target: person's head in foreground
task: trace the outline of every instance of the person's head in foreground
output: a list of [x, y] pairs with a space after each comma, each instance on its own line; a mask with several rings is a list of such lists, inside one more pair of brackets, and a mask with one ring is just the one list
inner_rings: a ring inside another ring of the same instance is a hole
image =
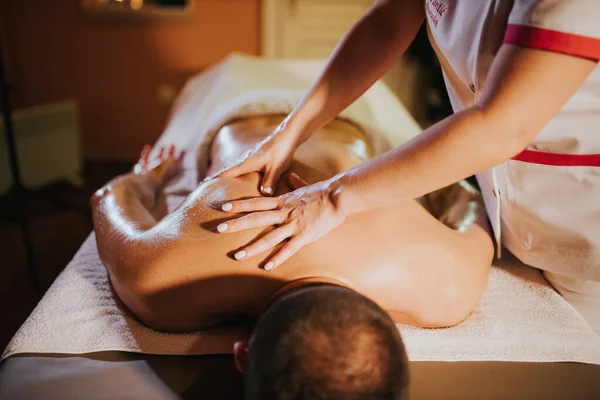
[[245, 373], [245, 395], [247, 400], [296, 400], [405, 399], [408, 395], [408, 361], [402, 340], [393, 322], [383, 309], [367, 298], [351, 290], [333, 285], [319, 284], [293, 289], [285, 293], [269, 306], [258, 322], [248, 346], [238, 342], [234, 347], [235, 362], [239, 371]]

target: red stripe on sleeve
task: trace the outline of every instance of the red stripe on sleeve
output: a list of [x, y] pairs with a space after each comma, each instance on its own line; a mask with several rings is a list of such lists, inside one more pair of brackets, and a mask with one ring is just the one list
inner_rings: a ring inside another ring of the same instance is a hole
[[600, 60], [600, 39], [596, 38], [540, 28], [522, 25], [518, 25], [508, 24], [504, 39], [504, 43], [518, 45], [535, 48], [596, 60]]
[[600, 154], [563, 154], [553, 153], [531, 150], [526, 150], [511, 159], [513, 160], [529, 163], [556, 166], [579, 166], [600, 167]]

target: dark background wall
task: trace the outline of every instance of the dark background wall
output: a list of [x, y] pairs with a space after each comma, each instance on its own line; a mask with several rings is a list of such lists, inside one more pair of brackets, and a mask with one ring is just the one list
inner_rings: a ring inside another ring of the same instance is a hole
[[241, 51], [252, 54], [259, 54], [259, 0], [193, 0], [193, 14], [185, 21], [134, 21], [94, 20], [83, 14], [79, 0], [0, 0], [1, 25], [6, 39], [9, 75], [13, 88], [13, 104], [15, 109], [75, 97], [80, 107], [83, 152], [86, 159], [134, 159], [143, 144], [154, 142], [161, 132], [170, 104], [161, 104], [157, 99], [158, 85], [171, 85], [176, 92], [189, 77], [226, 56], [230, 51]]

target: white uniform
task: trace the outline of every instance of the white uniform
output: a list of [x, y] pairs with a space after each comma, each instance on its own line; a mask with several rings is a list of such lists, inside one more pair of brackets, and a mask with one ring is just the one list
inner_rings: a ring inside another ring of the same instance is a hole
[[[543, 269], [548, 279], [582, 314], [596, 330], [600, 333], [600, 66], [598, 66], [549, 124], [545, 127], [523, 153], [505, 163], [477, 175], [499, 248], [501, 243], [526, 264]], [[430, 39], [441, 63], [450, 98], [455, 112], [470, 107], [478, 100], [495, 55], [503, 43], [541, 49], [600, 61], [600, 0], [424, 0]]]

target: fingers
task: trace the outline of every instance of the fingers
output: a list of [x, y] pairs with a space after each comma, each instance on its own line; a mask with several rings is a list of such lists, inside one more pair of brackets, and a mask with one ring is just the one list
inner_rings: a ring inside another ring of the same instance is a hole
[[231, 233], [259, 227], [266, 227], [283, 223], [286, 217], [279, 211], [265, 211], [263, 212], [256, 212], [221, 224], [217, 226], [217, 231], [220, 233]]
[[238, 164], [238, 165], [217, 173], [215, 177], [237, 177], [244, 174], [244, 169], [242, 165]]
[[227, 169], [216, 174], [216, 177], [236, 177], [261, 170], [263, 168], [252, 158], [247, 158], [235, 165]]
[[140, 155], [140, 162], [142, 165], [143, 166], [147, 165], [149, 156], [151, 149], [151, 148], [148, 144], [144, 145]]
[[270, 232], [244, 249], [237, 252], [234, 256], [235, 260], [240, 260], [244, 258], [252, 257], [265, 251], [271, 249], [289, 237], [293, 234], [293, 227], [290, 225], [286, 225]]
[[279, 207], [280, 202], [280, 198], [257, 197], [251, 199], [234, 201], [223, 204], [221, 208], [224, 211], [232, 213], [252, 212], [261, 211], [273, 210]]
[[144, 145], [140, 153], [140, 157], [138, 161], [134, 166], [132, 170], [132, 172], [138, 174], [140, 173], [147, 167], [148, 163], [149, 156], [151, 149], [150, 145], [145, 144], [147, 145]]
[[[167, 158], [175, 159], [179, 159], [183, 158], [186, 153], [185, 149], [181, 151], [177, 157], [177, 148], [175, 144], [172, 144], [168, 146], [160, 146], [156, 159], [169, 159]], [[145, 159], [147, 164], [148, 163], [152, 147], [148, 145], [145, 145], [142, 151], [142, 155]]]
[[295, 190], [309, 185], [308, 183], [301, 178], [295, 173], [291, 173], [288, 177], [288, 182], [292, 189]]
[[268, 170], [263, 176], [261, 184], [260, 189], [261, 194], [268, 196], [272, 196], [274, 192], [274, 188], [276, 188], [277, 183], [280, 177], [280, 173], [277, 171]]
[[301, 236], [295, 236], [278, 251], [264, 266], [264, 270], [271, 270], [276, 268], [282, 264], [290, 258], [302, 248], [305, 244]]

